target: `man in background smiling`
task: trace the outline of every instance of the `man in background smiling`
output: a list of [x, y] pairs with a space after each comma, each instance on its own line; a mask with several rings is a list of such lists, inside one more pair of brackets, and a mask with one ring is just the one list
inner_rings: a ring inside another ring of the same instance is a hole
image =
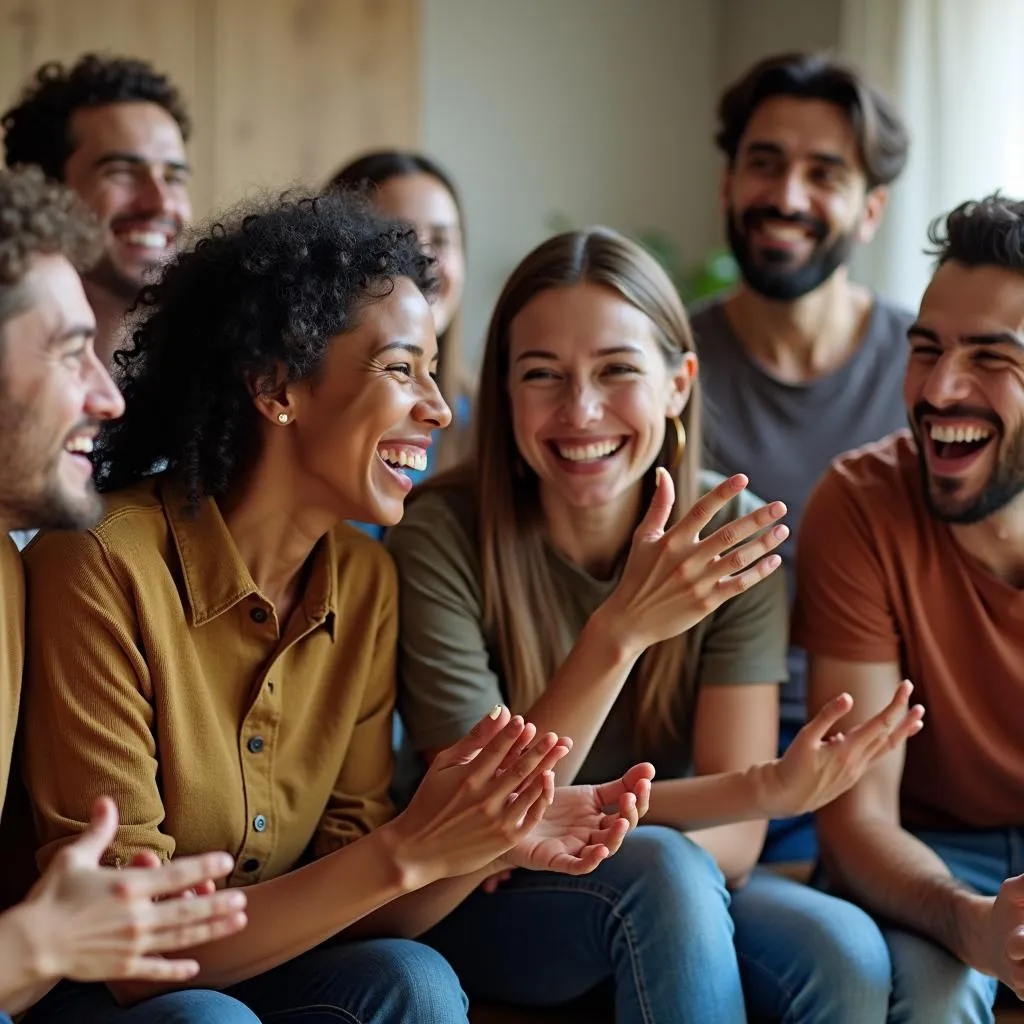
[[191, 217], [185, 144], [190, 132], [190, 122], [178, 92], [168, 79], [144, 62], [132, 59], [100, 57], [89, 53], [68, 69], [57, 63], [44, 64], [35, 74], [16, 104], [2, 116], [6, 166], [37, 164], [49, 178], [62, 182], [77, 192], [100, 221], [105, 233], [105, 255], [84, 278], [86, 294], [97, 320], [96, 350], [101, 359], [110, 366], [114, 352], [126, 342], [124, 317], [142, 286], [174, 250], [181, 231]]

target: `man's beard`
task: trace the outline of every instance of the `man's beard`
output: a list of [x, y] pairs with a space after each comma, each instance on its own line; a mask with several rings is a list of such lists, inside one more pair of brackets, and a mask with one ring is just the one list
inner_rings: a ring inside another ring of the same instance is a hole
[[[934, 410], [924, 402], [915, 406], [911, 419], [918, 446], [918, 461], [926, 503], [931, 514], [945, 523], [968, 525], [983, 521], [1007, 506], [1024, 491], [1024, 426], [1018, 428], [1010, 435], [1002, 435], [1002, 422], [991, 414], [979, 417], [993, 423], [998, 430], [995, 440], [989, 443], [998, 445], [995, 464], [987, 481], [975, 498], [968, 505], [957, 501], [957, 495], [961, 487], [960, 481], [949, 478], [932, 478], [927, 464], [925, 446], [932, 442], [926, 437], [921, 421], [923, 415], [934, 414]], [[979, 418], [977, 409], [968, 413], [965, 409], [963, 418]], [[941, 414], [953, 417], [957, 415], [956, 410], [943, 410]]]
[[[856, 242], [855, 228], [828, 240], [828, 225], [820, 219], [800, 214], [784, 215], [775, 207], [756, 207], [748, 209], [738, 218], [731, 206], [726, 213], [726, 231], [729, 245], [738, 264], [744, 281], [752, 290], [767, 298], [782, 301], [793, 301], [814, 290], [829, 279], [835, 271], [849, 260]], [[780, 251], [769, 251], [755, 254], [748, 240], [757, 222], [769, 219], [808, 228], [816, 243], [810, 256], [801, 263], [793, 264], [788, 255]]]
[[44, 451], [37, 410], [13, 400], [0, 380], [0, 432], [5, 448], [5, 457], [0, 463], [0, 511], [9, 529], [84, 529], [94, 524], [101, 517], [103, 502], [89, 481], [81, 494], [69, 494], [61, 483], [59, 469], [63, 448], [55, 454]]

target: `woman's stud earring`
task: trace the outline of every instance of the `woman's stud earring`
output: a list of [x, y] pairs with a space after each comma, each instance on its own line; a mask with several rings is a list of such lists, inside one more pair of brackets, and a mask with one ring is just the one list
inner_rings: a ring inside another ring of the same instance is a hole
[[285, 412], [280, 412], [277, 417], [278, 422], [283, 425], [289, 422], [289, 415]]

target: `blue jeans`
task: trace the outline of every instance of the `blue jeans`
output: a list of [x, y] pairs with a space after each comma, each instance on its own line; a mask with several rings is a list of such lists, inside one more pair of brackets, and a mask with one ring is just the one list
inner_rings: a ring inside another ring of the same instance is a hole
[[338, 1024], [467, 1024], [467, 1001], [451, 968], [433, 949], [419, 943], [400, 939], [384, 939], [360, 942], [326, 944], [224, 992], [198, 989], [176, 992], [151, 999], [127, 1009], [119, 1008], [105, 986], [62, 983], [32, 1011], [26, 1024], [244, 1024]]
[[[677, 831], [657, 826], [643, 826], [627, 838], [618, 854], [601, 864], [593, 874], [577, 878], [548, 873], [518, 872], [494, 894], [476, 893], [424, 937], [451, 963], [471, 997], [529, 1006], [553, 1006], [573, 1000], [603, 982], [612, 982], [617, 1024], [732, 1024], [746, 1021], [745, 982], [751, 1013], [791, 1021], [854, 1024], [883, 1019], [889, 991], [888, 960], [871, 993], [861, 993], [848, 977], [847, 964], [836, 956], [823, 956], [821, 933], [833, 929], [840, 935], [851, 918], [868, 917], [851, 905], [796, 883], [757, 877], [731, 901], [722, 875], [710, 854]], [[797, 964], [778, 955], [773, 938], [777, 928], [785, 927], [792, 941], [807, 935]]]
[[[919, 935], [883, 923], [850, 933], [847, 946], [853, 954], [864, 945], [875, 946], [877, 934], [883, 936], [889, 950], [892, 965], [893, 989], [888, 1024], [930, 1024], [935, 1021], [954, 1022], [958, 1024], [990, 1024], [994, 1020], [993, 1007], [998, 987], [997, 981], [968, 967], [943, 948]], [[1024, 828], [971, 832], [921, 831], [914, 833], [943, 860], [954, 876], [984, 895], [993, 896], [1006, 878], [1024, 873]]]
[[[818, 852], [814, 815], [808, 813], [796, 817], [770, 821], [760, 859], [760, 863], [811, 862], [817, 860]], [[800, 725], [789, 723], [781, 723], [780, 727], [778, 751], [780, 757], [784, 753], [799, 731]]]

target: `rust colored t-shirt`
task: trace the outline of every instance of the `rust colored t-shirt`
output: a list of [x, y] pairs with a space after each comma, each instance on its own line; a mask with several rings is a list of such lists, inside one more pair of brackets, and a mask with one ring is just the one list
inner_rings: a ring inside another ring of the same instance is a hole
[[977, 829], [1024, 825], [1024, 592], [995, 577], [962, 550], [947, 525], [931, 515], [926, 506], [915, 443], [907, 430], [841, 457], [819, 484], [805, 512], [798, 548], [794, 639], [810, 653], [853, 662], [898, 662], [902, 673], [915, 684], [915, 698], [926, 706], [925, 728], [907, 746], [901, 793], [902, 820], [910, 828]]

